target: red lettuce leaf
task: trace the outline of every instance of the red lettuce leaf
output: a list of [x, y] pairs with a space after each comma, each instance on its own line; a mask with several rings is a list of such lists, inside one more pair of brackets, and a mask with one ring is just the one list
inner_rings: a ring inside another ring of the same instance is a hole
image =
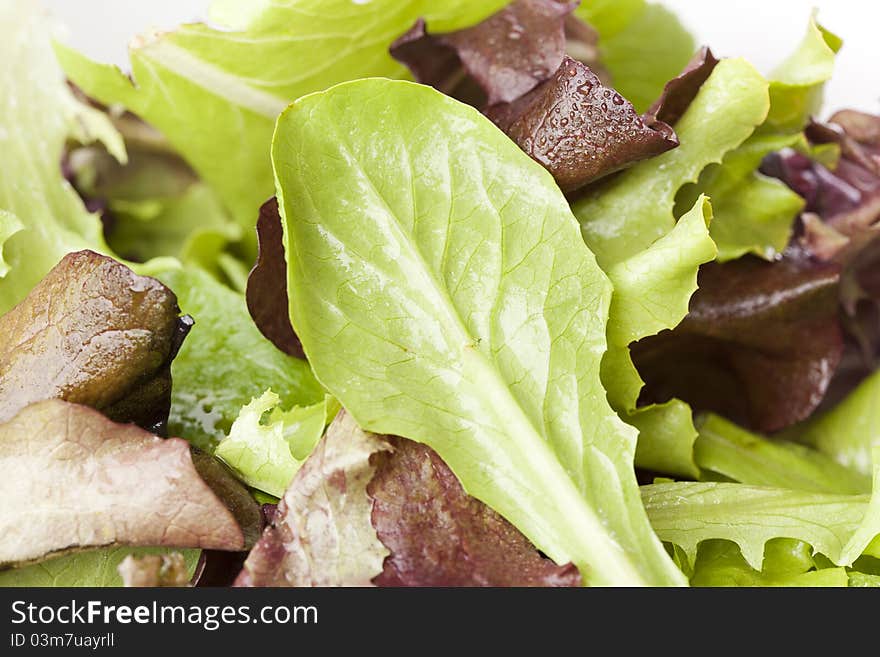
[[433, 86], [458, 99], [478, 105], [483, 98], [489, 104], [512, 102], [549, 77], [559, 68], [566, 50], [565, 21], [579, 2], [560, 2], [556, 0], [518, 0], [474, 27], [449, 33], [430, 35], [421, 20], [390, 47], [391, 56], [409, 67], [419, 82]]
[[287, 277], [287, 268], [282, 238], [283, 234], [277, 200], [273, 197], [261, 207], [257, 224], [258, 242], [258, 260], [248, 276], [246, 295], [247, 307], [257, 327], [264, 336], [283, 352], [304, 359], [302, 346], [291, 325], [288, 310]]
[[[575, 190], [645, 158], [655, 156], [679, 145], [672, 128], [654, 115], [643, 120], [628, 101], [601, 81], [602, 70], [592, 71], [587, 65], [566, 55], [566, 51], [592, 62], [597, 58], [597, 33], [571, 13], [578, 3], [549, 0], [519, 0], [476, 26], [453, 33], [429, 35], [422, 20], [392, 45], [391, 54], [410, 68], [419, 82], [429, 84], [451, 96], [480, 108], [527, 153], [548, 169], [565, 192]], [[698, 65], [669, 91], [668, 106], [683, 103], [689, 89], [702, 83], [700, 76], [708, 77], [711, 67], [708, 58], [702, 67]]]
[[612, 89], [608, 87], [584, 64], [567, 57], [553, 77], [513, 103], [489, 107], [486, 114], [529, 155], [550, 171], [563, 191], [570, 192], [644, 159], [656, 156], [677, 146], [678, 141], [671, 127], [660, 121], [646, 124], [629, 102]]
[[649, 109], [645, 115], [645, 120], [650, 124], [657, 120], [670, 125], [675, 125], [688, 109], [702, 86], [710, 76], [719, 60], [715, 58], [709, 47], [703, 47], [694, 56], [679, 76], [669, 81], [665, 86], [662, 95]]
[[239, 551], [248, 548], [248, 536], [259, 521], [259, 509], [221, 464], [196, 463], [185, 440], [159, 438], [135, 426], [116, 424], [90, 408], [55, 399], [29, 405], [0, 426], [0, 471], [18, 474], [0, 479], [0, 566], [33, 562], [75, 550], [114, 545], [125, 545], [202, 548]]
[[362, 431], [348, 414], [342, 411], [285, 493], [269, 526], [247, 560], [235, 584], [242, 586], [523, 586], [578, 586], [582, 580], [574, 565], [560, 567], [541, 556], [520, 532], [482, 503], [467, 495], [452, 472], [432, 449], [402, 438], [381, 436]]
[[93, 407], [116, 421], [133, 422], [153, 432], [161, 432], [170, 411], [171, 376], [170, 365], [192, 324], [190, 317], [181, 318], [175, 294], [155, 279], [139, 276], [120, 263], [90, 251], [67, 254], [22, 301], [0, 319], [0, 421], [7, 420], [33, 402], [56, 398]]
[[643, 340], [633, 346], [633, 360], [646, 383], [641, 402], [663, 402], [677, 396], [699, 411], [713, 411], [760, 432], [775, 432], [808, 417], [820, 405], [842, 356], [843, 340], [838, 314], [839, 266], [814, 260], [802, 252], [791, 248], [779, 262], [769, 262], [750, 256], [728, 263], [703, 265], [698, 276], [699, 288], [691, 300], [689, 314], [677, 328]]
[[581, 578], [575, 565], [559, 566], [540, 555], [524, 536], [508, 522], [484, 504], [467, 494], [453, 473], [434, 451], [425, 446], [403, 438], [388, 438], [394, 450], [377, 455], [378, 469], [367, 490], [373, 500], [372, 521], [379, 538], [391, 553], [385, 560], [383, 572], [373, 581], [380, 586], [580, 586]]

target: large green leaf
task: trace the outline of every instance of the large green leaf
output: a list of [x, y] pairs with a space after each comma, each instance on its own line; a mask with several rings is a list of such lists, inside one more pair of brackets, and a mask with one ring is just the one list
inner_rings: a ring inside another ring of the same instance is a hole
[[274, 0], [252, 3], [248, 0], [226, 1], [213, 8], [212, 19], [239, 29], [216, 29], [203, 24], [184, 25], [175, 31], [145, 35], [134, 42], [130, 50], [133, 80], [113, 66], [95, 63], [69, 48], [57, 47], [66, 74], [89, 95], [107, 104], [120, 103], [160, 130], [211, 187], [243, 226], [254, 225], [259, 207], [274, 191], [269, 149], [275, 119], [290, 101], [342, 81], [370, 76], [405, 77], [406, 69], [387, 54], [391, 43], [410, 28], [417, 18], [424, 16], [433, 29], [441, 32], [470, 26], [504, 6], [508, 0], [374, 0], [366, 3], [349, 0]]
[[590, 584], [681, 584], [685, 581], [652, 533], [639, 498], [632, 467], [636, 431], [623, 424], [608, 405], [599, 377], [611, 287], [580, 238], [568, 205], [549, 175], [476, 111], [429, 88], [406, 82], [362, 79], [300, 100], [281, 116], [274, 140], [273, 157], [285, 230], [292, 321], [319, 379], [366, 430], [404, 436], [431, 445], [447, 462], [469, 492], [503, 514], [556, 562], [574, 561]]
[[68, 252], [84, 248], [106, 251], [98, 218], [87, 212], [77, 194], [61, 175], [60, 161], [65, 144], [69, 138], [85, 142], [100, 140], [117, 158], [125, 159], [125, 152], [121, 139], [104, 115], [78, 101], [63, 80], [51, 48], [50, 36], [44, 13], [31, 0], [0, 0], [0, 123], [0, 224], [0, 244], [3, 248], [0, 263], [3, 273], [0, 283], [0, 315], [12, 307]]
[[874, 486], [872, 495], [842, 495], [728, 483], [702, 483], [688, 482], [656, 484], [642, 488], [642, 496], [653, 526], [661, 538], [683, 549], [692, 562], [702, 541], [723, 539], [735, 542], [739, 546], [746, 561], [754, 569], [761, 570], [765, 544], [773, 538], [793, 538], [804, 542], [839, 566], [850, 566], [866, 549], [880, 531], [880, 465], [875, 461]]

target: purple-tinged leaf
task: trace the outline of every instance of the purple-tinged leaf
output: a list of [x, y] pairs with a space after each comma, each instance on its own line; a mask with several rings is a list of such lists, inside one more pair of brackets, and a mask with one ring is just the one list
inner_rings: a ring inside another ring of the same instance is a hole
[[656, 156], [677, 146], [678, 141], [671, 127], [660, 121], [648, 126], [629, 102], [612, 89], [605, 86], [586, 65], [566, 57], [562, 65], [553, 77], [513, 103], [489, 107], [486, 114], [529, 155], [550, 171], [563, 191], [573, 191], [641, 160]]
[[261, 207], [257, 224], [258, 242], [259, 249], [257, 262], [248, 276], [246, 295], [247, 307], [257, 327], [264, 336], [283, 352], [300, 358], [304, 357], [302, 346], [291, 325], [288, 312], [287, 269], [283, 243], [283, 233], [277, 200], [273, 197]]
[[[578, 3], [553, 0], [517, 0], [474, 27], [445, 34], [429, 34], [423, 21], [418, 22], [391, 46], [391, 55], [409, 67], [418, 81], [432, 86], [459, 99], [473, 102], [482, 95], [489, 105], [510, 102], [520, 97], [548, 78], [559, 68], [566, 50], [565, 22]], [[475, 87], [482, 90], [482, 94], [475, 93]]]
[[385, 560], [383, 571], [373, 582], [380, 586], [581, 586], [581, 577], [575, 565], [559, 566], [540, 555], [526, 538], [508, 522], [484, 504], [467, 494], [453, 473], [433, 450], [415, 442], [396, 437], [389, 439], [395, 450], [379, 455], [377, 471], [367, 490], [374, 501], [372, 520], [381, 541], [392, 552]]
[[779, 262], [768, 262], [750, 256], [724, 264], [711, 263], [700, 268], [698, 292], [692, 297], [689, 314], [676, 329], [642, 341], [633, 346], [633, 358], [646, 384], [642, 397], [642, 402], [663, 402], [677, 396], [699, 410], [713, 411], [761, 432], [775, 432], [808, 417], [820, 405], [842, 355], [842, 334], [837, 316], [839, 267], [817, 261], [796, 250], [789, 250]]
[[703, 47], [694, 56], [679, 76], [669, 81], [665, 86], [662, 95], [649, 109], [645, 115], [646, 122], [650, 124], [657, 120], [674, 126], [687, 110], [702, 86], [710, 76], [718, 62], [708, 47]]
[[89, 251], [68, 254], [18, 305], [0, 318], [0, 421], [8, 420], [27, 405], [37, 401], [57, 398], [93, 407], [115, 420], [134, 422], [147, 429], [159, 430], [167, 419], [170, 407], [171, 376], [170, 365], [193, 321], [187, 317], [181, 318], [175, 295], [157, 280], [136, 275], [121, 263]]
[[[17, 475], [0, 477], [0, 566], [34, 562], [71, 551], [103, 546], [120, 545], [237, 550], [247, 549], [244, 528], [260, 515], [253, 501], [249, 510], [242, 502], [246, 491], [227, 474], [202, 466], [211, 476], [210, 486], [199, 472], [185, 440], [159, 438], [133, 425], [116, 424], [90, 408], [58, 400], [48, 400], [29, 405], [0, 426], [0, 471]], [[233, 500], [225, 497], [234, 490]]]

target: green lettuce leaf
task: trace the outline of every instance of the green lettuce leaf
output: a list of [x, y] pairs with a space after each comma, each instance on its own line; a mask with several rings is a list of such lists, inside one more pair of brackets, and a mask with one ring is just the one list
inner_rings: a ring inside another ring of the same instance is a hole
[[812, 446], [844, 466], [865, 474], [870, 474], [872, 465], [872, 451], [880, 445], [880, 370], [866, 379], [840, 403], [830, 410], [784, 432], [784, 437]]
[[282, 407], [307, 406], [321, 402], [325, 393], [306, 362], [282, 353], [260, 334], [250, 317], [243, 296], [225, 286], [205, 272], [195, 268], [184, 269], [176, 268], [152, 273], [176, 293], [180, 307], [195, 319], [195, 324], [172, 365], [172, 407], [168, 425], [170, 434], [184, 437], [199, 448], [211, 452], [229, 431], [244, 406], [269, 388], [278, 390]]
[[633, 104], [639, 112], [644, 112], [661, 94], [666, 83], [680, 73], [696, 50], [694, 39], [673, 12], [659, 4], [648, 3], [643, 0], [625, 0], [614, 2], [602, 0], [581, 3], [576, 13], [596, 29], [600, 37], [599, 43], [602, 64], [611, 75], [614, 88]]
[[766, 542], [775, 538], [792, 538], [806, 542], [817, 552], [827, 556], [836, 566], [849, 566], [862, 554], [880, 532], [880, 462], [875, 462], [873, 493], [869, 495], [843, 495], [726, 483], [703, 483], [687, 482], [654, 484], [642, 488], [642, 496], [652, 525], [662, 539], [680, 547], [692, 563], [701, 542], [714, 539], [723, 539], [737, 543], [750, 567], [760, 571]]
[[679, 201], [682, 212], [687, 210], [699, 194], [706, 194], [712, 199], [715, 217], [712, 227], [712, 236], [719, 249], [718, 260], [723, 262], [751, 253], [770, 260], [783, 251], [790, 239], [795, 219], [804, 207], [803, 199], [779, 181], [762, 175], [758, 171], [762, 161], [769, 153], [796, 146], [807, 148], [802, 133], [811, 115], [819, 111], [824, 84], [831, 78], [836, 54], [842, 42], [817, 23], [814, 15], [808, 25], [807, 32], [796, 50], [771, 74], [769, 87], [770, 107], [766, 120], [746, 143], [726, 156], [720, 165], [711, 166], [704, 171], [698, 182], [683, 189]]
[[581, 224], [584, 238], [604, 270], [643, 251], [658, 239], [669, 233], [675, 225], [674, 207], [676, 194], [684, 184], [695, 181], [707, 165], [720, 162], [726, 153], [742, 144], [765, 119], [769, 108], [768, 83], [748, 62], [740, 59], [725, 59], [718, 64], [685, 114], [675, 126], [681, 144], [678, 148], [630, 168], [605, 185], [599, 185], [574, 204], [573, 211]]
[[614, 408], [641, 432], [635, 462], [643, 468], [694, 478], [700, 473], [693, 461], [692, 448], [697, 436], [689, 407], [679, 400], [636, 410], [637, 400], [643, 384], [628, 353], [630, 343], [676, 326], [686, 314], [700, 264], [713, 260], [717, 254], [707, 226], [713, 211], [699, 195], [677, 223], [675, 214], [676, 196], [682, 186], [697, 179], [703, 169], [743, 143], [766, 116], [769, 104], [766, 81], [747, 63], [741, 60], [722, 60], [716, 68], [676, 127], [681, 147], [628, 170], [575, 203], [573, 209], [580, 222], [585, 240], [615, 285], [609, 325], [608, 352], [602, 362], [602, 378]]
[[105, 236], [112, 251], [127, 260], [142, 263], [157, 257], [176, 257], [182, 264], [198, 266], [224, 281], [227, 272], [221, 259], [227, 247], [241, 240], [244, 232], [240, 225], [232, 221], [219, 198], [170, 148], [166, 141], [151, 128], [129, 115], [113, 119], [125, 141], [128, 154], [128, 162], [122, 165], [99, 146], [77, 147], [68, 156], [66, 162], [78, 191], [83, 198], [106, 208]]
[[326, 427], [339, 410], [339, 404], [329, 395], [324, 400], [311, 406], [296, 406], [285, 412], [280, 406], [280, 398], [271, 389], [242, 408], [227, 437], [217, 445], [215, 456], [223, 460], [242, 481], [251, 486], [279, 498], [283, 496], [293, 478], [322, 436]]
[[90, 96], [106, 104], [121, 104], [160, 130], [211, 187], [242, 226], [254, 225], [260, 205], [275, 192], [268, 151], [275, 119], [291, 100], [343, 81], [369, 76], [406, 77], [405, 68], [388, 55], [388, 46], [421, 16], [436, 30], [449, 31], [474, 24], [504, 6], [507, 0], [485, 0], [477, 3], [466, 0], [376, 0], [368, 3], [345, 0], [267, 0], [256, 4], [243, 1], [219, 3], [211, 12], [213, 21], [239, 29], [216, 29], [204, 24], [183, 25], [174, 32], [153, 33], [135, 40], [130, 51], [133, 80], [113, 66], [95, 63], [63, 45], [56, 48], [67, 76]]
[[720, 165], [712, 165], [703, 171], [697, 183], [685, 186], [680, 192], [676, 201], [677, 211], [685, 211], [700, 193], [711, 197], [714, 214], [710, 233], [718, 248], [717, 260], [723, 262], [735, 259], [749, 253], [771, 260], [784, 250], [790, 239], [795, 219], [804, 207], [803, 199], [778, 180], [763, 176], [758, 170], [765, 156], [772, 152], [803, 142], [801, 135], [753, 135], [738, 149], [727, 154]]
[[706, 197], [699, 197], [691, 211], [681, 218], [671, 231], [642, 252], [612, 266], [607, 271], [614, 288], [607, 332], [608, 350], [602, 362], [602, 378], [612, 404], [625, 420], [641, 431], [636, 453], [636, 464], [657, 471], [696, 478], [698, 471], [693, 461], [692, 446], [696, 436], [689, 406], [678, 400], [636, 409], [636, 403], [643, 383], [630, 357], [629, 344], [642, 338], [676, 326], [688, 312], [688, 301], [697, 287], [697, 274], [700, 264], [711, 261], [717, 252], [709, 234], [712, 209]]
[[632, 466], [636, 435], [609, 407], [598, 375], [612, 287], [581, 240], [567, 203], [550, 176], [478, 112], [426, 87], [398, 81], [361, 80], [301, 99], [280, 117], [272, 153], [285, 231], [292, 322], [319, 379], [367, 431], [409, 437], [433, 447], [456, 474], [467, 491], [502, 514], [557, 563], [574, 562], [590, 584], [681, 584], [685, 581], [651, 531], [639, 499]]
[[116, 158], [125, 160], [125, 151], [121, 138], [104, 115], [78, 101], [64, 82], [52, 51], [49, 29], [43, 11], [33, 2], [17, 0], [0, 4], [0, 60], [4, 61], [0, 74], [0, 171], [4, 171], [0, 184], [0, 243], [3, 247], [0, 284], [0, 314], [8, 310], [24, 297], [37, 282], [69, 252], [86, 248], [106, 252], [100, 221], [86, 210], [73, 188], [62, 177], [59, 161], [68, 138], [82, 142], [101, 141]]
[[729, 541], [717, 540], [706, 541], [700, 546], [694, 566], [694, 571], [690, 581], [692, 586], [703, 587], [844, 587], [851, 585], [851, 577], [844, 568], [816, 568], [808, 545], [800, 541], [788, 539], [772, 539], [766, 544], [762, 569], [757, 571], [746, 562], [737, 546]]
[[840, 464], [818, 451], [795, 443], [775, 439], [771, 441], [759, 435], [750, 432], [714, 414], [707, 414], [697, 421], [699, 436], [696, 442], [694, 456], [696, 463], [700, 468], [744, 484], [828, 493], [862, 494], [871, 492], [871, 478]]
[[842, 40], [819, 24], [814, 11], [804, 37], [796, 50], [770, 74], [771, 83], [770, 90], [771, 108], [762, 132], [800, 132], [805, 126], [810, 117], [818, 112], [822, 104], [824, 85], [832, 76], [836, 54], [842, 46]]
[[176, 552], [183, 554], [188, 572], [193, 576], [202, 550], [195, 549], [135, 548], [128, 546], [118, 547], [86, 551], [56, 558], [29, 566], [0, 572], [0, 587], [120, 587], [124, 584], [118, 570], [119, 564], [130, 555], [138, 556]]

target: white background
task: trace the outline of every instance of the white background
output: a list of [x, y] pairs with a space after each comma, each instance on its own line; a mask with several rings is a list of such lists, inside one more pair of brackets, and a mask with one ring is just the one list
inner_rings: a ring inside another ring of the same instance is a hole
[[[826, 111], [846, 106], [880, 114], [880, 0], [663, 0], [676, 11], [701, 42], [711, 45], [717, 55], [743, 55], [766, 74], [790, 52], [802, 36], [812, 7], [818, 7], [821, 23], [844, 38], [845, 46], [838, 59], [835, 75], [827, 89]], [[211, 0], [41, 0], [67, 27], [67, 41], [93, 58], [127, 67], [126, 46], [131, 37], [152, 27], [168, 29], [179, 23], [202, 19]]]

